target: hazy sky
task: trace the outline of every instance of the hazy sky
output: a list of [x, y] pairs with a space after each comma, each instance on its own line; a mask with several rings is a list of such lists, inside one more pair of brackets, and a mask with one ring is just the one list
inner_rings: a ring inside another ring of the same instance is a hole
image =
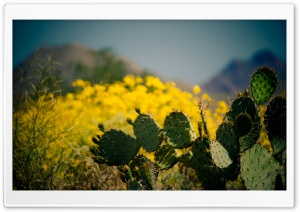
[[226, 65], [233, 59], [239, 59], [243, 60], [248, 59], [257, 51], [263, 49], [269, 49], [281, 58], [286, 60], [286, 21], [267, 21], [251, 20], [247, 21], [213, 20], [147, 20], [143, 21], [135, 20], [87, 21], [73, 20], [67, 21], [51, 20], [29, 21], [20, 20], [13, 22], [13, 63], [16, 65], [36, 48], [45, 45], [62, 45], [77, 42], [96, 50], [107, 47], [111, 48], [119, 55], [123, 55], [130, 59], [141, 67], [154, 71], [164, 78], [171, 79], [181, 79], [194, 84], [203, 82], [211, 77]]

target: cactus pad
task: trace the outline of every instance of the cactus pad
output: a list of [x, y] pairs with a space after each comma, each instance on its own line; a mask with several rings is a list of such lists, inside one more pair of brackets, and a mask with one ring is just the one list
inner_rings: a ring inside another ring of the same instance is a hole
[[190, 165], [190, 162], [193, 156], [193, 153], [190, 151], [188, 152], [184, 154], [183, 154], [178, 158], [180, 162], [181, 162], [188, 166]]
[[136, 137], [138, 143], [148, 152], [152, 152], [157, 149], [161, 142], [160, 135], [160, 129], [158, 125], [149, 115], [145, 114], [140, 114], [136, 119], [133, 126], [134, 126], [134, 133]]
[[282, 153], [281, 158], [283, 166], [284, 165], [286, 165], [286, 148]]
[[281, 138], [276, 136], [277, 137], [273, 137], [270, 141], [272, 145], [273, 153], [275, 155], [277, 155], [282, 152], [286, 149], [286, 140], [285, 138]]
[[117, 166], [117, 170], [118, 169], [120, 173], [120, 177], [122, 181], [122, 182], [126, 183], [132, 180], [133, 180], [133, 178], [130, 168], [129, 169], [128, 165], [119, 165], [121, 166]]
[[196, 136], [193, 129], [189, 119], [183, 112], [171, 112], [166, 118], [164, 124], [164, 130], [166, 133], [166, 135], [169, 139], [166, 141], [170, 144], [169, 145], [175, 148], [186, 148], [190, 146], [191, 146], [191, 142], [196, 138]]
[[239, 152], [239, 142], [238, 137], [234, 129], [234, 125], [228, 122], [222, 122], [222, 123], [218, 128], [216, 134], [216, 138], [217, 140], [227, 151], [231, 160], [236, 160], [238, 156]]
[[274, 190], [275, 186], [276, 178], [279, 172], [280, 166], [279, 164], [270, 152], [265, 148], [258, 144], [256, 144], [244, 153], [241, 158], [241, 176], [244, 182], [245, 186], [248, 190]]
[[160, 146], [155, 153], [155, 159], [156, 165], [160, 167], [161, 170], [172, 168], [178, 161], [177, 154], [175, 150], [175, 149], [168, 145], [162, 145], [164, 146]]
[[215, 166], [214, 166], [209, 150], [209, 143], [205, 141], [198, 139], [196, 139], [192, 146], [193, 156], [190, 163], [191, 167], [195, 170], [198, 177], [204, 189], [209, 190], [224, 190], [226, 185], [220, 173], [220, 169]]
[[[239, 173], [238, 172], [238, 165], [237, 156], [234, 156], [234, 160], [231, 159], [229, 155], [227, 150], [217, 141], [212, 141], [210, 144], [210, 150], [213, 162], [219, 169], [221, 175], [228, 180], [235, 180], [237, 177]], [[238, 154], [238, 149], [236, 149], [236, 153]]]
[[129, 181], [127, 188], [127, 190], [144, 190], [142, 184], [140, 182], [133, 180], [134, 181]]
[[251, 129], [253, 124], [250, 117], [247, 113], [242, 113], [238, 115], [235, 122], [237, 132], [240, 137], [245, 135], [249, 133]]
[[[271, 100], [271, 101], [267, 108], [267, 109], [264, 115], [264, 124], [265, 124], [268, 136], [274, 150], [279, 148], [275, 147], [279, 144], [279, 146], [286, 145], [286, 98], [278, 96]], [[280, 145], [277, 141], [278, 137], [282, 139], [283, 144]], [[277, 142], [276, 146], [275, 142]]]
[[276, 73], [271, 69], [267, 67], [261, 67], [256, 70], [252, 76], [251, 83], [251, 85], [252, 95], [257, 104], [261, 104], [267, 101], [275, 91], [278, 83], [278, 81]]
[[233, 122], [235, 127], [238, 128], [238, 124], [241, 120], [236, 118], [238, 118], [240, 114], [248, 114], [251, 119], [252, 126], [249, 133], [239, 138], [240, 148], [240, 152], [243, 152], [249, 148], [254, 144], [255, 144], [260, 135], [261, 126], [260, 122], [260, 118], [257, 106], [252, 98], [247, 96], [241, 96], [234, 100], [231, 106], [231, 110], [225, 115], [228, 120]]
[[229, 156], [227, 150], [217, 141], [212, 141], [210, 144], [210, 150], [213, 161], [217, 167], [221, 168], [222, 169], [228, 167], [232, 162], [232, 161]]
[[107, 165], [116, 165], [116, 166], [125, 164], [129, 162], [130, 160], [134, 158], [138, 151], [140, 146], [136, 141], [136, 140], [122, 131], [112, 129], [110, 130], [105, 132], [98, 142], [96, 142], [100, 145], [97, 147], [98, 151], [96, 156], [101, 156]]
[[156, 182], [158, 174], [157, 169], [157, 168], [153, 162], [152, 162], [147, 158], [141, 155], [138, 155], [130, 164], [130, 169], [132, 173], [132, 175], [136, 180], [140, 181], [142, 185], [145, 190], [152, 190], [156, 188], [155, 182]]
[[286, 170], [285, 166], [281, 166], [279, 170], [279, 172], [276, 178], [275, 186], [275, 190], [286, 190], [286, 172], [285, 168]]

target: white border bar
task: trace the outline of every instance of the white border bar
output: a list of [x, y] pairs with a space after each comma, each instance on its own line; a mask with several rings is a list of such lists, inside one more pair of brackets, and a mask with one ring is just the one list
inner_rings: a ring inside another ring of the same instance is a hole
[[171, 19], [190, 20], [197, 19], [209, 19], [213, 20], [220, 19], [236, 19], [240, 20], [267, 19], [287, 19], [287, 13], [293, 11], [293, 5], [282, 5], [278, 4], [274, 5], [266, 4], [257, 5], [253, 4], [59, 4], [25, 4], [21, 5], [9, 4], [5, 6], [5, 17], [10, 20], [17, 19], [49, 19], [53, 20], [68, 19], [91, 19], [95, 20], [100, 19], [108, 19], [112, 20], [125, 19], [131, 20], [140, 19], [156, 19], [160, 20]]

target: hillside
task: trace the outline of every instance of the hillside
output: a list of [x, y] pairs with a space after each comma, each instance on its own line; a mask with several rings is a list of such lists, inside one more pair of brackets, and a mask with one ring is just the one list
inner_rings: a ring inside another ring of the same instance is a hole
[[[51, 56], [56, 63], [51, 65], [56, 69], [61, 70], [60, 77], [62, 81], [61, 86], [63, 93], [73, 90], [71, 84], [76, 79], [90, 80], [93, 83], [98, 83], [105, 82], [110, 83], [117, 80], [121, 80], [125, 75], [130, 74], [142, 76], [148, 73], [127, 58], [118, 56], [109, 49], [102, 49], [98, 51], [92, 50], [85, 47], [80, 44], [75, 43], [62, 46], [43, 46], [27, 58], [19, 66], [14, 68], [13, 74], [14, 82], [14, 91], [19, 89], [20, 85], [20, 81], [19, 78], [25, 70], [27, 70], [24, 78], [24, 82], [37, 75], [36, 70], [38, 64], [45, 64], [48, 59], [47, 57]], [[25, 83], [23, 90], [30, 89], [30, 85]], [[30, 65], [30, 69], [28, 69], [30, 63], [35, 65]]]
[[261, 66], [267, 66], [273, 68], [278, 75], [279, 81], [277, 92], [278, 93], [286, 90], [286, 62], [282, 60], [278, 57], [268, 50], [262, 50], [257, 52], [248, 60], [233, 60], [226, 66], [215, 76], [201, 86], [202, 90], [208, 93], [217, 99], [227, 100], [227, 97], [233, 97], [237, 92], [242, 91], [246, 88], [249, 88], [250, 82], [250, 78], [253, 73], [255, 69]]

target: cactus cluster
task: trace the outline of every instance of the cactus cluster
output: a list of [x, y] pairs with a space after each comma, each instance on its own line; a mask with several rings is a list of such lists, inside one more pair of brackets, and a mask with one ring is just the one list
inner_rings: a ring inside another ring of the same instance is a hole
[[[194, 169], [204, 189], [211, 190], [224, 190], [228, 181], [241, 180], [246, 190], [270, 190], [286, 188], [286, 173], [286, 98], [281, 96], [274, 97], [268, 104], [267, 109], [263, 115], [259, 114], [258, 106], [269, 101], [275, 91], [278, 82], [276, 73], [268, 67], [260, 67], [254, 73], [250, 81], [251, 94], [246, 88], [244, 93], [239, 93], [236, 98], [231, 104], [230, 108], [216, 132], [216, 140], [210, 140], [202, 102], [198, 103], [201, 119], [198, 123], [199, 137], [197, 138], [190, 121], [189, 117], [180, 111], [173, 111], [166, 118], [162, 129], [150, 115], [141, 113], [139, 109], [136, 109], [138, 116], [134, 122], [128, 118], [127, 122], [133, 126], [135, 139], [121, 131], [112, 129], [105, 131], [103, 125], [99, 125], [99, 129], [104, 131], [103, 137], [92, 138], [97, 147], [91, 147], [91, 151], [94, 155], [94, 160], [99, 163], [118, 166], [123, 181], [127, 183], [128, 189], [141, 190], [156, 189], [156, 182], [159, 170], [171, 169], [178, 161]], [[257, 142], [260, 136], [264, 124], [273, 151], [270, 151]], [[154, 161], [148, 160], [145, 156], [137, 155], [140, 147], [154, 154]], [[185, 153], [179, 154], [177, 149], [181, 149]]]

